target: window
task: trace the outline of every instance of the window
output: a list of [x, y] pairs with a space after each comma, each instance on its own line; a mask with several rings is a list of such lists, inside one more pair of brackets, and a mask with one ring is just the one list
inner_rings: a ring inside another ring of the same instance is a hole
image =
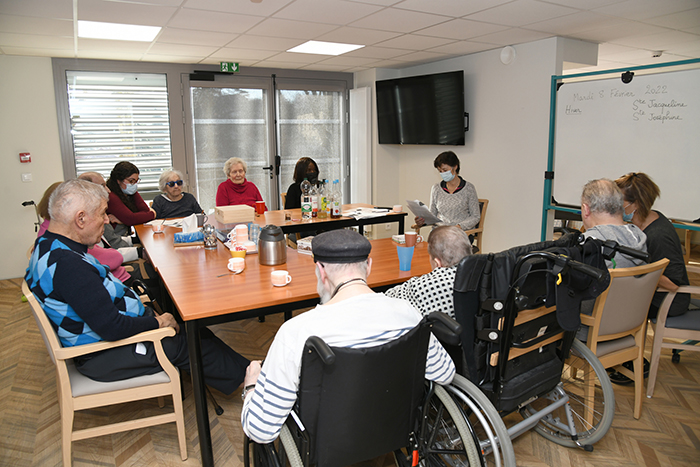
[[66, 71], [71, 136], [76, 174], [92, 171], [99, 172], [107, 179], [115, 164], [121, 161], [130, 161], [140, 169], [140, 191], [158, 191], [158, 178], [163, 170], [173, 165], [172, 159], [168, 102], [168, 93], [165, 74], [88, 72]]

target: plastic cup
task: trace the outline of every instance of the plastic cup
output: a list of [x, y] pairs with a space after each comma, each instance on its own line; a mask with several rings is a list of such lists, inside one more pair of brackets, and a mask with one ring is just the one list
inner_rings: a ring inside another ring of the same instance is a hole
[[411, 264], [414, 251], [414, 247], [412, 245], [411, 247], [405, 246], [397, 245], [397, 252], [399, 259], [399, 269], [402, 271], [411, 271]]

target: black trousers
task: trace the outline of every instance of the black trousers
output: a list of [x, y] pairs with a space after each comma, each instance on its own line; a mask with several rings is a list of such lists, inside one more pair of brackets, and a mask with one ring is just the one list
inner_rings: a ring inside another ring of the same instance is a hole
[[[97, 381], [108, 382], [157, 373], [162, 370], [157, 358], [153, 344], [149, 342], [144, 344], [146, 351], [145, 355], [136, 353], [136, 344], [107, 350], [76, 358], [75, 362], [77, 370], [86, 376]], [[226, 394], [230, 394], [238, 388], [244, 379], [249, 360], [237, 353], [212, 333], [207, 327], [201, 330], [201, 341], [203, 372], [206, 384]], [[187, 339], [184, 330], [175, 336], [163, 339], [163, 348], [168, 358], [177, 368], [190, 372]]]

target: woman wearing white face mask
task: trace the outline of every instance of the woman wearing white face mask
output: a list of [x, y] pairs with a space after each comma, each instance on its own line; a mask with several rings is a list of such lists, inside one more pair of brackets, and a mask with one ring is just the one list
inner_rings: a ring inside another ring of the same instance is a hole
[[[460, 162], [457, 156], [451, 151], [447, 151], [438, 155], [434, 161], [434, 165], [443, 180], [432, 187], [430, 199], [430, 211], [442, 221], [437, 225], [454, 225], [464, 230], [473, 229], [480, 221], [480, 212], [478, 198], [475, 186], [459, 176]], [[425, 225], [425, 219], [416, 217], [415, 222], [418, 227]]]
[[112, 220], [118, 220], [113, 224], [116, 232], [120, 234], [126, 233], [129, 229], [123, 226], [131, 226], [144, 223], [154, 219], [156, 215], [155, 211], [146, 204], [138, 192], [139, 170], [134, 164], [123, 160], [115, 165], [106, 184], [110, 191], [107, 212]]

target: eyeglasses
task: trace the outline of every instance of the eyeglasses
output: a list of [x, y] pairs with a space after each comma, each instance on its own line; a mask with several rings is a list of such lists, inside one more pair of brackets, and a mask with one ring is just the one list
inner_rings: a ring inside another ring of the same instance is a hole
[[172, 188], [173, 187], [176, 185], [178, 186], [182, 186], [183, 184], [183, 180], [178, 180], [176, 181], [170, 181], [165, 183], [165, 185]]
[[137, 180], [131, 179], [125, 179], [124, 181], [129, 184], [136, 184], [140, 182], [142, 180], [139, 178], [135, 179]]

